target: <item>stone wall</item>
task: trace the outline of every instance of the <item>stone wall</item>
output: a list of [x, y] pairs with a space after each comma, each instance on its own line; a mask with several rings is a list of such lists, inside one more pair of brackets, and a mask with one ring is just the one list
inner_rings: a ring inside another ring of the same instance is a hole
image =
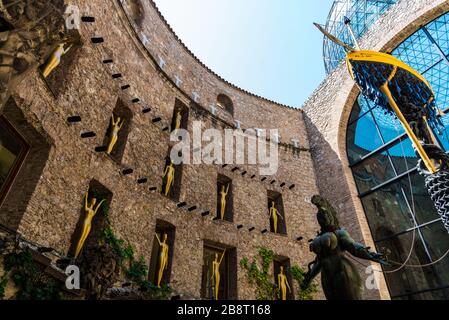
[[[342, 219], [342, 223], [351, 233], [355, 239], [369, 246], [374, 247], [372, 238], [361, 203], [357, 195], [357, 191], [346, 154], [346, 130], [350, 112], [359, 92], [347, 71], [346, 66], [342, 64], [323, 81], [303, 106], [317, 177], [317, 183], [321, 194], [332, 201], [338, 208]], [[375, 23], [361, 40], [360, 45], [362, 49], [387, 52], [391, 51], [421, 26], [436, 18], [449, 10], [449, 1], [437, 0], [401, 0]], [[380, 281], [380, 291], [366, 291], [366, 298], [375, 299], [381, 298], [388, 299], [389, 295], [383, 277]], [[365, 270], [361, 267], [360, 271], [365, 275]]]
[[[16, 179], [8, 196], [0, 208], [0, 224], [17, 231], [25, 238], [46, 247], [52, 247], [62, 254], [67, 254], [71, 245], [70, 241], [79, 220], [84, 196], [92, 180], [96, 180], [113, 194], [110, 209], [111, 222], [118, 236], [131, 242], [137, 255], [143, 255], [149, 261], [157, 218], [166, 221], [177, 227], [171, 278], [171, 285], [184, 295], [198, 298], [200, 293], [203, 244], [208, 241], [237, 248], [237, 262], [244, 257], [253, 258], [260, 246], [272, 249], [276, 255], [290, 258], [292, 265], [306, 266], [314, 257], [309, 251], [307, 240], [313, 238], [318, 228], [314, 214], [316, 210], [309, 200], [318, 191], [302, 111], [277, 104], [238, 89], [214, 74], [193, 57], [170, 30], [152, 3], [148, 2], [128, 12], [128, 6], [117, 1], [78, 1], [68, 2], [78, 6], [82, 15], [95, 17], [95, 22], [83, 22], [79, 31], [82, 44], [76, 51], [76, 56], [68, 66], [64, 66], [64, 82], [56, 97], [50, 87], [56, 83], [47, 84], [37, 70], [23, 82], [13, 96], [13, 101], [24, 114], [24, 120], [16, 127], [19, 132], [33, 129], [41, 134], [46, 142], [47, 159], [34, 189], [28, 192], [29, 200], [19, 204], [14, 190], [27, 180]], [[232, 128], [235, 120], [241, 121], [243, 128], [280, 129], [283, 143], [279, 148], [280, 166], [277, 174], [263, 181], [255, 166], [240, 166], [235, 172], [233, 166], [207, 165], [183, 165], [180, 202], [186, 202], [186, 207], [178, 208], [177, 203], [161, 195], [161, 177], [170, 145], [168, 129], [177, 99], [190, 108], [189, 130], [193, 120], [202, 120], [204, 128]], [[112, 113], [119, 100], [133, 113], [123, 157], [120, 162], [94, 149], [102, 146]], [[234, 223], [213, 221], [216, 209], [216, 181], [219, 173], [233, 180]], [[260, 232], [269, 228], [267, 201], [267, 190], [277, 191], [283, 195], [288, 235], [284, 236]], [[234, 102], [234, 118], [223, 110], [218, 110], [217, 116], [211, 115], [209, 107], [220, 93], [225, 93]], [[245, 271], [238, 266], [238, 299], [254, 299], [254, 288], [248, 285]], [[145, 46], [138, 37], [143, 29], [150, 41]], [[74, 116], [81, 116], [81, 122], [71, 123], [66, 120]], [[95, 137], [82, 138], [82, 133], [95, 132]], [[91, 41], [95, 37], [101, 37], [105, 42], [96, 44]], [[299, 140], [300, 148], [291, 146], [291, 139]], [[159, 64], [162, 54], [166, 64], [162, 69]], [[175, 76], [183, 79], [179, 88]], [[210, 216], [202, 217], [204, 211], [211, 211]], [[197, 92], [199, 97], [195, 102], [192, 92]], [[136, 182], [143, 178], [147, 179], [145, 184]], [[134, 21], [134, 13], [138, 11], [138, 20]], [[132, 173], [124, 174], [125, 169], [132, 169]], [[25, 165], [34, 159], [26, 158]], [[185, 210], [197, 206], [194, 211]]]

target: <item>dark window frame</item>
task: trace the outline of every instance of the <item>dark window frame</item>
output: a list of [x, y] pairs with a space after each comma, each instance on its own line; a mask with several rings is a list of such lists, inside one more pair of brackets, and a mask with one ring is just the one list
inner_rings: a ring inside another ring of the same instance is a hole
[[7, 119], [2, 115], [0, 115], [0, 128], [4, 129], [12, 136], [18, 140], [16, 140], [21, 146], [21, 150], [7, 176], [4, 183], [0, 187], [0, 206], [2, 205], [10, 190], [14, 182], [16, 177], [20, 170], [31, 148], [31, 147], [23, 137]]

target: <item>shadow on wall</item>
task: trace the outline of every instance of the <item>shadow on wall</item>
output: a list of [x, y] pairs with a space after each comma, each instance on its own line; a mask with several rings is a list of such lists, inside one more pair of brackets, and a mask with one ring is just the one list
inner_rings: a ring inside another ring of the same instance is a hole
[[[316, 181], [320, 195], [328, 200], [334, 206], [338, 213], [341, 226], [347, 230], [356, 241], [364, 243], [361, 228], [357, 218], [356, 209], [354, 205], [342, 162], [338, 156], [308, 116], [304, 113], [304, 119], [306, 124], [315, 171]], [[363, 298], [369, 300], [378, 300], [380, 297], [378, 290], [371, 290], [369, 291], [365, 289]], [[355, 263], [364, 283], [367, 276], [365, 272], [365, 267]]]
[[0, 203], [0, 224], [14, 231], [18, 229], [31, 198], [40, 179], [48, 159], [51, 148], [53, 144], [51, 138], [44, 133], [38, 131], [39, 123], [33, 123], [26, 118], [13, 99], [10, 98], [0, 113], [11, 125], [29, 146], [29, 150], [15, 176], [8, 193], [3, 203]]

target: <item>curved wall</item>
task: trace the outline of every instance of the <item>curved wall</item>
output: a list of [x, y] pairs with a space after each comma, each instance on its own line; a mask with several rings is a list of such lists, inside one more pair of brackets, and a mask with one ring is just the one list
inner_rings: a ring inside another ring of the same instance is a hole
[[[16, 230], [27, 239], [42, 246], [54, 248], [64, 256], [69, 251], [72, 236], [78, 223], [85, 193], [93, 180], [111, 191], [110, 219], [118, 236], [131, 242], [137, 255], [143, 255], [149, 263], [157, 219], [166, 221], [176, 228], [171, 278], [171, 286], [184, 296], [198, 298], [200, 294], [203, 244], [212, 243], [237, 249], [237, 260], [255, 257], [258, 247], [262, 246], [273, 250], [277, 256], [290, 259], [292, 265], [306, 266], [314, 258], [309, 251], [307, 240], [314, 237], [318, 228], [315, 217], [315, 208], [308, 200], [318, 192], [311, 154], [308, 150], [308, 141], [301, 111], [285, 107], [247, 93], [225, 82], [196, 60], [171, 32], [151, 2], [147, 2], [128, 11], [127, 3], [114, 0], [106, 1], [70, 1], [78, 7], [82, 15], [96, 18], [94, 22], [83, 22], [79, 31], [82, 45], [76, 52], [70, 65], [61, 67], [59, 94], [53, 95], [51, 85], [44, 81], [37, 70], [22, 83], [12, 97], [27, 121], [26, 126], [34, 127], [51, 141], [51, 147], [41, 175], [34, 190], [27, 193], [30, 199], [26, 204], [15, 202], [14, 194], [8, 193], [8, 210], [0, 206], [0, 225]], [[192, 130], [192, 120], [203, 120], [203, 129], [212, 128], [223, 129], [233, 127], [233, 119], [241, 121], [243, 128], [281, 129], [282, 143], [279, 147], [279, 169], [277, 174], [263, 181], [255, 166], [243, 165], [238, 168], [213, 165], [183, 166], [179, 202], [186, 202], [186, 206], [180, 209], [175, 202], [161, 195], [161, 177], [171, 143], [166, 128], [170, 125], [176, 101], [185, 104], [189, 110], [188, 129]], [[112, 113], [118, 104], [132, 113], [126, 145], [120, 163], [95, 149], [103, 144]], [[217, 177], [219, 173], [232, 179], [233, 189], [234, 223], [215, 221]], [[261, 232], [269, 227], [267, 197], [268, 191], [282, 194], [288, 234], [284, 236]], [[220, 93], [228, 95], [234, 103], [234, 119], [223, 111], [216, 117], [209, 112], [209, 107]], [[236, 265], [238, 289], [237, 296], [241, 299], [255, 299], [254, 288], [248, 285], [245, 271]], [[145, 46], [139, 37], [143, 30], [150, 40]], [[81, 122], [69, 123], [67, 118], [79, 115]], [[298, 139], [301, 148], [292, 147], [290, 139]], [[159, 68], [159, 55], [165, 60], [165, 67]], [[179, 89], [176, 85], [176, 75], [183, 80]], [[85, 138], [80, 136], [90, 131], [96, 136]], [[103, 43], [93, 43], [92, 38], [103, 38]], [[200, 98], [195, 102], [192, 95], [195, 90]], [[201, 216], [204, 211], [211, 211], [209, 216]], [[16, 179], [14, 185], [25, 183]], [[141, 184], [137, 181], [146, 178], [146, 182]], [[125, 169], [132, 169], [131, 173], [125, 174]]]

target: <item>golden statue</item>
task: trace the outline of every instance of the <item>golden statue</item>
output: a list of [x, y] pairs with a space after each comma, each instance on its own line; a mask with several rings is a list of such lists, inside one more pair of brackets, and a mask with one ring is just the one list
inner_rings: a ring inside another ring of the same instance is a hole
[[221, 220], [225, 220], [224, 219], [225, 212], [227, 200], [226, 198], [228, 194], [229, 190], [229, 183], [228, 185], [225, 192], [225, 187], [223, 184], [222, 189], [220, 193], [221, 195], [221, 208], [220, 214]]
[[277, 233], [278, 225], [278, 217], [282, 219], [284, 218], [282, 216], [276, 208], [275, 206], [275, 202], [273, 200], [272, 202], [272, 206], [270, 209], [270, 218], [272, 219], [273, 223], [273, 227], [274, 233]]
[[172, 160], [170, 163], [165, 169], [164, 173], [163, 178], [166, 178], [165, 192], [165, 196], [168, 196], [172, 187], [174, 183], [175, 172], [175, 168]]
[[92, 221], [101, 206], [106, 200], [103, 200], [95, 207], [97, 200], [96, 198], [92, 198], [90, 206], [89, 207], [88, 200], [88, 191], [85, 196], [85, 203], [84, 207], [85, 213], [85, 218], [83, 224], [83, 229], [78, 243], [76, 248], [75, 257], [76, 258], [78, 257], [83, 247], [86, 240], [90, 233], [91, 229]]
[[221, 276], [220, 275], [220, 267], [226, 252], [226, 249], [225, 249], [219, 261], [219, 257], [217, 252], [215, 255], [215, 259], [212, 264], [212, 275], [211, 280], [214, 279], [214, 296], [215, 300], [218, 300], [218, 296]]
[[158, 276], [157, 285], [160, 289], [160, 286], [164, 272], [168, 267], [169, 251], [169, 247], [167, 243], [168, 235], [164, 234], [162, 243], [158, 235], [156, 233], [156, 237], [158, 241], [160, 247], [159, 260], [159, 269]]
[[182, 118], [182, 116], [181, 111], [178, 111], [176, 115], [175, 126], [175, 130], [177, 130], [181, 128]]
[[44, 78], [46, 78], [58, 67], [61, 62], [61, 58], [66, 54], [67, 54], [72, 47], [74, 45], [70, 45], [67, 49], [64, 48], [67, 43], [68, 42], [61, 42], [55, 49], [50, 56], [47, 62], [43, 68], [43, 74]]
[[278, 275], [278, 285], [281, 295], [281, 300], [287, 300], [287, 288], [290, 293], [291, 293], [291, 288], [288, 282], [288, 280], [284, 272], [284, 268], [282, 265], [280, 268], [280, 272]]
[[[118, 134], [120, 130], [121, 130], [125, 121], [124, 119], [122, 122], [120, 117], [119, 117], [116, 119], [115, 120], [114, 115], [113, 113], [111, 120], [111, 134], [110, 141], [108, 146], [107, 153], [110, 155], [112, 152], [114, 147], [118, 140]], [[120, 123], [121, 121], [121, 125]]]

